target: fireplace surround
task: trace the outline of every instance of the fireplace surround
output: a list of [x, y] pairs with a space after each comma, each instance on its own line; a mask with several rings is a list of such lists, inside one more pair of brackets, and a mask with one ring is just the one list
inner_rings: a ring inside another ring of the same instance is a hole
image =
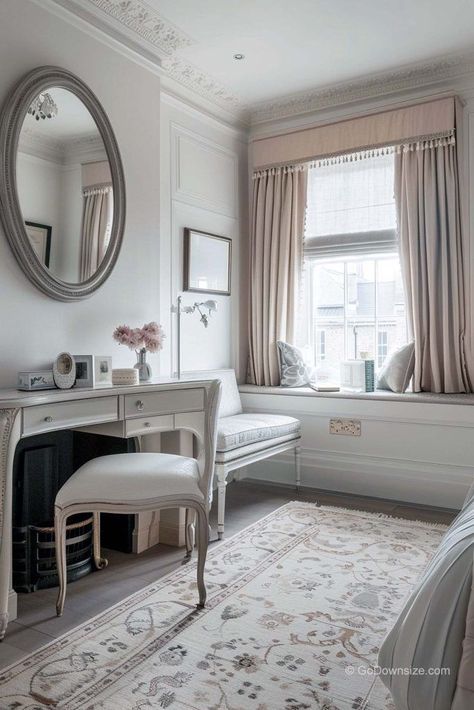
[[[18, 592], [33, 592], [39, 589], [57, 586], [54, 531], [54, 501], [57, 491], [79, 466], [97, 456], [136, 450], [135, 441], [66, 430], [33, 436], [20, 441], [15, 454], [13, 486], [13, 588]], [[93, 571], [92, 540], [92, 515], [72, 516], [68, 525], [67, 539], [68, 583], [80, 578]], [[101, 537], [105, 547], [131, 552], [134, 515], [101, 515]]]

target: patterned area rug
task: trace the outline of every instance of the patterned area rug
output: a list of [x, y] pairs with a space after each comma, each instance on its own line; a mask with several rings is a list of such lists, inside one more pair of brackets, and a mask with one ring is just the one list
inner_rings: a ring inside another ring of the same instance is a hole
[[305, 710], [313, 707], [328, 710], [387, 710], [393, 707], [381, 682], [370, 673], [380, 644], [406, 598], [440, 542], [445, 527], [343, 509], [291, 502], [232, 538], [211, 549], [207, 564], [208, 608], [197, 612], [193, 607], [197, 597], [194, 563], [184, 566], [0, 673], [0, 708], [11, 710], [36, 710], [54, 707], [70, 710], [144, 710], [151, 708], [230, 710]]

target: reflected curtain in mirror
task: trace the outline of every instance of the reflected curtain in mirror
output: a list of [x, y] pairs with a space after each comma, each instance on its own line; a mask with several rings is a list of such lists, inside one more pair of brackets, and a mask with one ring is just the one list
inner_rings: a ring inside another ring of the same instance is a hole
[[108, 247], [110, 238], [113, 214], [113, 193], [112, 184], [83, 189], [83, 210], [80, 267], [80, 275], [81, 281], [85, 281], [96, 272], [102, 262]]

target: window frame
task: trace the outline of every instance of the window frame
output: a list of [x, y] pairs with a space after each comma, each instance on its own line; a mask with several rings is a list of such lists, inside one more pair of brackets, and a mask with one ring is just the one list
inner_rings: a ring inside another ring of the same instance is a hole
[[[347, 267], [349, 262], [353, 261], [368, 260], [374, 262], [374, 314], [366, 317], [370, 322], [370, 327], [374, 327], [373, 350], [373, 357], [376, 371], [380, 368], [378, 356], [378, 332], [388, 332], [382, 327], [389, 317], [397, 321], [398, 315], [388, 316], [384, 314], [379, 314], [378, 303], [378, 265], [382, 260], [399, 259], [399, 252], [397, 248], [389, 252], [351, 253], [336, 256], [327, 255], [316, 257], [304, 255], [305, 269], [307, 273], [317, 264], [340, 262], [344, 265], [343, 275], [344, 283], [343, 287], [344, 291], [343, 314], [341, 320], [343, 331], [343, 354], [339, 362], [354, 358], [355, 353], [348, 352], [348, 327], [350, 322], [361, 316], [352, 316], [347, 312], [348, 298], [348, 276]], [[314, 277], [312, 273], [308, 274], [305, 279], [309, 279], [309, 287], [307, 293], [307, 335], [309, 343], [312, 347], [312, 351], [315, 355], [315, 367], [327, 362], [327, 339], [325, 345], [325, 356], [323, 360], [318, 357], [319, 347], [319, 342], [313, 339], [313, 332], [316, 336], [324, 330], [326, 336], [327, 327], [325, 323], [318, 320], [313, 311], [312, 306], [314, 302]], [[406, 334], [408, 338], [408, 325], [405, 312], [405, 322]], [[360, 350], [356, 357], [359, 358]], [[388, 356], [388, 342], [387, 344], [387, 354]]]

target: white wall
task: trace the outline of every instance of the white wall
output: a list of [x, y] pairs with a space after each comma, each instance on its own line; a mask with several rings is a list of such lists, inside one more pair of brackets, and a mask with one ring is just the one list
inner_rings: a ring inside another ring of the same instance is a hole
[[61, 166], [55, 162], [24, 153], [18, 153], [17, 166], [17, 181], [20, 204], [25, 221], [52, 226], [52, 239], [50, 257], [50, 265], [53, 269], [57, 268], [61, 250], [59, 240], [61, 218], [60, 213], [60, 203], [58, 199], [61, 186]]
[[[299, 418], [302, 426], [302, 486], [458, 509], [474, 480], [474, 406], [470, 405], [440, 404], [348, 398], [315, 395], [267, 394], [257, 393], [253, 387], [243, 387], [242, 400], [245, 409], [262, 412], [278, 413]], [[284, 454], [246, 468], [246, 474], [249, 478], [294, 485], [294, 462], [292, 454]], [[342, 417], [359, 420], [361, 424], [361, 437], [330, 434], [329, 419]]]
[[61, 183], [59, 197], [61, 204], [61, 217], [59, 237], [62, 245], [61, 263], [55, 274], [64, 281], [79, 282], [82, 214], [83, 210], [82, 183], [82, 166], [78, 162], [61, 166]]
[[[213, 313], [207, 330], [200, 322], [197, 313], [182, 315], [182, 371], [234, 367], [242, 372], [246, 346], [246, 297], [239, 279], [239, 267], [246, 254], [245, 245], [247, 234], [246, 203], [247, 185], [247, 141], [239, 132], [225, 126], [185, 105], [174, 97], [163, 93], [161, 108], [161, 139], [162, 143], [161, 164], [161, 258], [162, 268], [160, 282], [162, 317], [166, 332], [170, 334], [162, 360], [162, 373], [173, 373], [177, 368], [176, 337], [176, 319], [169, 311], [180, 293], [183, 297], [183, 306], [212, 298], [217, 301], [217, 313]], [[183, 231], [185, 226], [232, 238], [232, 279], [231, 296], [218, 296], [183, 292]]]
[[[0, 226], [0, 295], [1, 299], [0, 386], [15, 386], [17, 370], [46, 367], [62, 349], [77, 353], [112, 354], [115, 367], [134, 364], [135, 354], [113, 343], [112, 332], [118, 323], [140, 324], [151, 319], [160, 320], [160, 256], [159, 251], [160, 159], [160, 81], [158, 76], [28, 0], [3, 0], [0, 4], [0, 23], [2, 38], [0, 45], [0, 105], [17, 81], [28, 71], [43, 64], [56, 65], [71, 70], [87, 83], [99, 98], [110, 120], [120, 147], [124, 167], [127, 193], [127, 215], [123, 247], [116, 266], [110, 278], [98, 292], [87, 300], [69, 304], [55, 301], [43, 295], [30, 283], [18, 266]], [[159, 357], [153, 354], [150, 362], [158, 371]]]

